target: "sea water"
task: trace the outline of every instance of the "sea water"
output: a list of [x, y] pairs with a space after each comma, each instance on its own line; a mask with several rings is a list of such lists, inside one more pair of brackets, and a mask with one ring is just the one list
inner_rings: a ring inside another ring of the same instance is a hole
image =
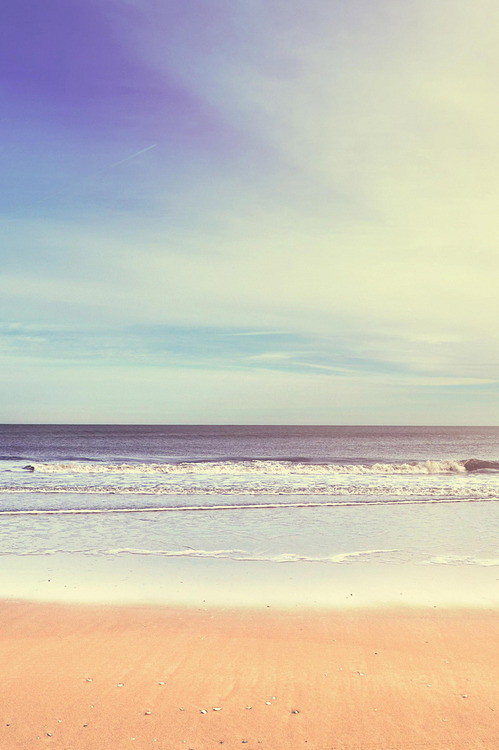
[[499, 428], [445, 427], [179, 426], [8, 425], [0, 427], [0, 461], [1, 595], [35, 598], [120, 601], [203, 602], [222, 604], [303, 603], [326, 605], [344, 601], [427, 602], [491, 605], [498, 601]]

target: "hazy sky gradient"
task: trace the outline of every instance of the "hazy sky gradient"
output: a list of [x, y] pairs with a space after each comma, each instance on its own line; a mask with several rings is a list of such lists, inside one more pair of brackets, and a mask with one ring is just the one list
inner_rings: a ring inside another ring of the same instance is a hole
[[295, 0], [52, 0], [46, 3], [5, 0], [0, 61], [3, 104], [0, 185], [2, 232], [2, 275], [0, 285], [0, 422], [354, 423], [493, 424], [499, 423], [499, 220], [499, 45], [499, 6], [491, 0], [390, 2]]

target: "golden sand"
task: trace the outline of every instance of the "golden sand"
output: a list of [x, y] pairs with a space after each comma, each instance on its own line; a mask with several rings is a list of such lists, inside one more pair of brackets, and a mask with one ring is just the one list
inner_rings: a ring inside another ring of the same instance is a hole
[[396, 749], [467, 750], [499, 748], [499, 622], [498, 613], [479, 611], [378, 610], [287, 613], [130, 607], [97, 607], [5, 602], [0, 605], [0, 749], [47, 747], [71, 750], [114, 750], [152, 748], [159, 750], [196, 750], [246, 748], [253, 750], [392, 750]]

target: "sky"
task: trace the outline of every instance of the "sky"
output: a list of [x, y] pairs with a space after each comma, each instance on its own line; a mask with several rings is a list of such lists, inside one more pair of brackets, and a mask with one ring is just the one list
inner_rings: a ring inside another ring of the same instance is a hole
[[0, 189], [0, 422], [327, 424], [499, 424], [499, 220], [499, 44], [499, 6], [492, 0], [211, 0], [6, 0], [2, 3]]

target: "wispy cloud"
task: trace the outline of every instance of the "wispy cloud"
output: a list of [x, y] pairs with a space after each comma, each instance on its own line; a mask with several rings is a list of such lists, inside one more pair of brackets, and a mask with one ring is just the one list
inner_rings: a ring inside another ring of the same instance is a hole
[[228, 336], [278, 336], [285, 335], [289, 334], [289, 331], [238, 331], [234, 332], [227, 332], [220, 335]]
[[[382, 401], [388, 421], [434, 421], [437, 404], [430, 390], [434, 385], [443, 403], [440, 421], [493, 419], [484, 406], [483, 385], [493, 389], [499, 365], [497, 274], [499, 270], [498, 243], [499, 102], [495, 94], [499, 53], [493, 37], [499, 10], [486, 0], [439, 3], [417, 0], [402, 10], [393, 2], [309, 3], [217, 0], [208, 7], [198, 3], [139, 3], [75, 3], [71, 13], [61, 0], [47, 8], [47, 24], [9, 0], [4, 21], [10, 28], [4, 104], [8, 126], [2, 153], [3, 252], [0, 310], [2, 351], [13, 371], [30, 363], [46, 378], [53, 363], [76, 384], [82, 362], [109, 374], [117, 365], [131, 384], [151, 376], [160, 395], [159, 370], [169, 382], [187, 371], [200, 399], [184, 394], [186, 414], [200, 408], [203, 372], [212, 385], [215, 371], [230, 381], [234, 400], [256, 404], [257, 388], [274, 388], [280, 376], [296, 406], [278, 413], [283, 421], [317, 421], [320, 392], [330, 421], [338, 417], [335, 392], [345, 420], [378, 421]], [[235, 408], [217, 388], [221, 416]], [[458, 404], [455, 388], [469, 389], [469, 405]], [[278, 419], [269, 399], [266, 406], [269, 422]]]

